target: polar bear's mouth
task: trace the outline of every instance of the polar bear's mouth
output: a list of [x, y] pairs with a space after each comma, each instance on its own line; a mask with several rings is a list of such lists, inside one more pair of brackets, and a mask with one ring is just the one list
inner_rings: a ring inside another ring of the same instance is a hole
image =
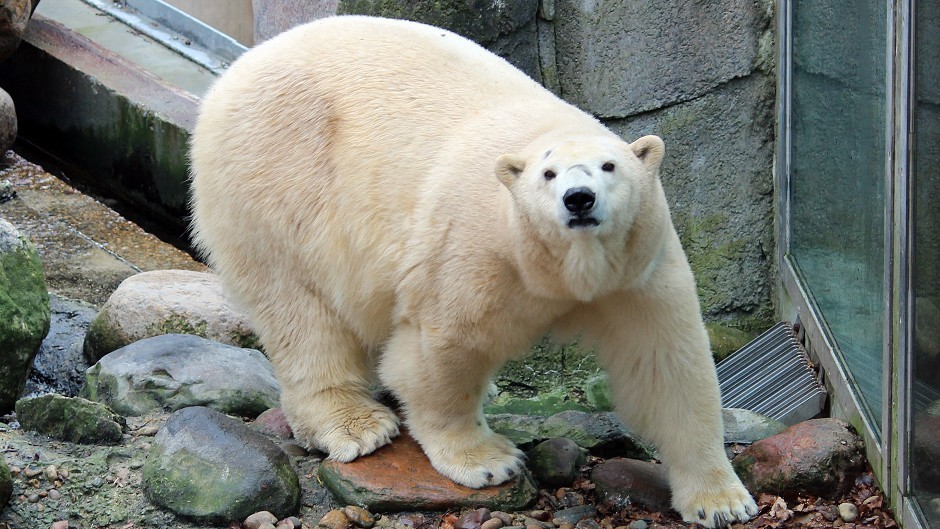
[[568, 222], [568, 227], [572, 229], [595, 227], [599, 225], [599, 221], [593, 217], [573, 217]]

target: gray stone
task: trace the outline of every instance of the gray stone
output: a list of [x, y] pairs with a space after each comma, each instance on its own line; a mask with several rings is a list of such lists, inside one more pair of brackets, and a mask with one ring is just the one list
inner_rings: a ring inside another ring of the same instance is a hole
[[757, 59], [761, 34], [770, 29], [772, 18], [760, 2], [742, 2], [737, 0], [648, 2], [637, 0], [608, 3], [592, 1], [557, 0], [555, 17], [557, 57], [564, 96], [578, 106], [601, 117], [625, 117], [693, 99], [730, 80], [750, 74]]
[[724, 443], [750, 444], [760, 440], [780, 433], [786, 429], [786, 425], [779, 421], [772, 419], [749, 410], [734, 408], [726, 408], [721, 411], [724, 427]]
[[42, 265], [34, 247], [13, 225], [0, 218], [0, 411], [10, 411], [24, 387], [32, 361], [49, 329], [50, 321], [50, 307]]
[[116, 444], [121, 442], [126, 423], [123, 418], [115, 414], [105, 405], [80, 398], [70, 398], [55, 394], [51, 394], [38, 397], [22, 399], [16, 402], [15, 409], [18, 421], [24, 430], [33, 431], [58, 439], [80, 444]]
[[808, 420], [790, 427], [781, 433], [754, 443], [732, 461], [734, 468], [749, 491], [791, 496], [810, 494], [830, 499], [839, 498], [850, 490], [855, 480], [865, 467], [863, 442], [847, 423], [833, 418]]
[[609, 411], [613, 410], [614, 406], [606, 374], [602, 373], [589, 378], [582, 387], [585, 398], [594, 409], [600, 411]]
[[595, 467], [591, 474], [591, 480], [594, 484], [598, 499], [605, 504], [618, 508], [636, 505], [655, 511], [665, 511], [669, 509], [671, 494], [665, 469], [662, 465], [638, 460], [616, 458], [604, 462]]
[[554, 488], [571, 485], [577, 476], [579, 467], [586, 463], [586, 450], [578, 446], [574, 441], [564, 438], [555, 438], [544, 441], [527, 452], [528, 460], [527, 465], [538, 483], [543, 487], [550, 487]]
[[613, 455], [626, 456], [644, 459], [650, 458], [650, 450], [632, 436], [619, 418], [613, 412], [589, 413], [572, 410], [558, 413], [545, 420], [540, 431], [544, 438], [564, 437], [570, 439], [582, 447], [590, 450], [592, 454], [601, 455]]
[[597, 514], [596, 508], [592, 505], [582, 505], [560, 510], [559, 510], [554, 513], [554, 520], [560, 520], [565, 523], [576, 524], [582, 520], [590, 518], [594, 518]]
[[744, 78], [731, 81], [695, 100], [634, 118], [606, 123], [618, 134], [631, 141], [645, 134], [658, 134], [664, 139], [667, 152], [661, 168], [661, 177], [671, 208], [674, 223], [695, 274], [703, 314], [739, 328], [766, 328], [772, 320], [771, 287], [773, 283], [770, 266], [774, 254], [772, 157], [774, 136], [774, 81], [759, 73]]
[[94, 363], [106, 354], [140, 339], [171, 333], [192, 334], [234, 346], [256, 348], [260, 345], [246, 317], [223, 292], [219, 278], [215, 274], [183, 270], [160, 270], [136, 274], [124, 280], [110, 297], [92, 323], [85, 340], [84, 351], [90, 363]]
[[208, 408], [192, 407], [174, 413], [156, 436], [150, 453], [143, 467], [143, 485], [145, 493], [150, 500], [178, 514], [206, 523], [227, 523], [232, 520], [241, 520], [258, 511], [268, 511], [281, 518], [295, 513], [299, 509], [300, 495], [299, 480], [286, 455], [261, 434], [252, 430], [240, 422]]
[[544, 418], [536, 416], [511, 414], [493, 414], [487, 416], [487, 420], [488, 424], [493, 431], [507, 437], [515, 444], [523, 449], [545, 439], [542, 435], [541, 431]]
[[0, 156], [12, 147], [18, 132], [18, 124], [14, 102], [8, 93], [0, 88]]
[[140, 340], [106, 355], [86, 372], [86, 382], [80, 394], [86, 398], [107, 404], [119, 413], [129, 416], [136, 416], [159, 410], [175, 410], [192, 406], [204, 406], [226, 413], [254, 418], [269, 408], [278, 407], [280, 388], [269, 361], [257, 350], [234, 347], [191, 335], [170, 334]]
[[838, 505], [838, 510], [840, 518], [845, 522], [850, 523], [855, 521], [858, 517], [858, 510], [856, 506], [852, 503], [845, 502]]
[[32, 12], [40, 0], [3, 0], [0, 4], [0, 61], [4, 60], [15, 51], [23, 37]]

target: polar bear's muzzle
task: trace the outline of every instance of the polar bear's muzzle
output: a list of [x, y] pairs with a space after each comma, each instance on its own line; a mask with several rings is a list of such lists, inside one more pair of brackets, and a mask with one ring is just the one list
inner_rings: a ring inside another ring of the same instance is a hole
[[596, 195], [591, 189], [583, 186], [568, 189], [563, 196], [563, 203], [570, 216], [567, 223], [568, 227], [573, 229], [594, 227], [599, 225], [599, 221], [592, 214], [596, 201]]

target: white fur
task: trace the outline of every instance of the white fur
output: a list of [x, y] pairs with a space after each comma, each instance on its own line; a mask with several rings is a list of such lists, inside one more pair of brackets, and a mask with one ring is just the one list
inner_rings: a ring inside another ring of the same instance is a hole
[[[374, 450], [398, 434], [398, 418], [368, 396], [374, 372], [401, 400], [410, 432], [419, 441], [435, 468], [458, 483], [476, 488], [508, 480], [521, 464], [517, 448], [487, 427], [480, 408], [491, 377], [502, 364], [551, 329], [581, 333], [608, 370], [620, 413], [636, 432], [656, 443], [669, 470], [674, 504], [683, 517], [710, 526], [723, 520], [745, 519], [757, 509], [724, 457], [717, 383], [691, 273], [673, 228], [657, 172], [664, 150], [661, 139], [649, 136], [628, 145], [587, 115], [553, 96], [507, 63], [459, 36], [421, 24], [361, 17], [337, 17], [295, 28], [249, 51], [233, 65], [205, 97], [192, 143], [194, 237], [233, 294], [247, 306], [283, 387], [282, 404], [298, 438], [344, 462]], [[572, 216], [563, 203], [566, 190], [586, 186], [596, 197], [592, 214], [598, 225], [569, 226]]]

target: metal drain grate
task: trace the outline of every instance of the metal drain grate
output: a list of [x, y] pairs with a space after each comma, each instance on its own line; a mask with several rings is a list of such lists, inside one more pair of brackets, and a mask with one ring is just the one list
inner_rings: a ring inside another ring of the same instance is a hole
[[822, 411], [827, 397], [827, 392], [817, 379], [805, 352], [794, 335], [791, 324], [779, 323], [716, 365], [722, 398], [722, 407], [747, 409], [790, 425], [816, 416]]

